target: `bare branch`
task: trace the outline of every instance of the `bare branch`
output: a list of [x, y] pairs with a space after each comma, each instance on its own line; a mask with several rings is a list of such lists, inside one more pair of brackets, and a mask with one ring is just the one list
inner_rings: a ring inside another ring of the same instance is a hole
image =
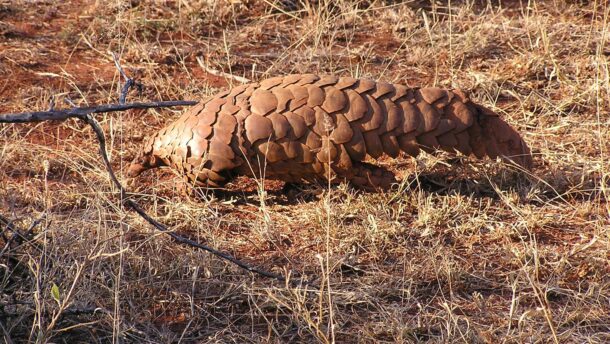
[[109, 104], [90, 107], [78, 107], [70, 109], [32, 112], [0, 114], [0, 123], [18, 123], [37, 122], [51, 120], [64, 120], [70, 118], [82, 118], [87, 115], [91, 114], [124, 111], [132, 109], [138, 109], [161, 108], [181, 106], [191, 106], [198, 103], [195, 101], [161, 101], [157, 102], [140, 102], [121, 104]]
[[131, 87], [136, 86], [141, 94], [143, 85], [138, 82], [133, 78], [129, 78], [122, 67], [115, 53], [113, 51], [111, 54], [116, 67], [118, 70], [121, 76], [125, 79], [125, 83], [121, 89], [119, 100], [119, 104], [125, 104], [126, 99], [129, 91]]
[[111, 55], [115, 64], [116, 67], [121, 75], [126, 81], [130, 79], [131, 78], [128, 78], [121, 65], [118, 58], [114, 52], [111, 52]]
[[49, 111], [53, 111], [55, 107], [55, 95], [51, 95], [51, 98], [49, 104]]
[[197, 57], [196, 59], [200, 67], [206, 72], [216, 76], [232, 79], [237, 81], [241, 83], [248, 83], [251, 81], [247, 78], [220, 71], [214, 69], [210, 67], [204, 63], [201, 57]]

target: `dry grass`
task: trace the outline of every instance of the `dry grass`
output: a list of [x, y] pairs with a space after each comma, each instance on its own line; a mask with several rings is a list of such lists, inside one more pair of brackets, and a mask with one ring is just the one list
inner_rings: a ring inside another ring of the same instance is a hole
[[[605, 1], [462, 1], [432, 2], [293, 0], [65, 1], [0, 1], [0, 112], [45, 109], [52, 95], [71, 98], [76, 103], [110, 102], [118, 97], [118, 77], [107, 51], [119, 52], [125, 66], [148, 86], [141, 99], [199, 99], [238, 82], [209, 74], [202, 66], [254, 80], [290, 72], [314, 72], [373, 77], [408, 84], [466, 88], [517, 126], [535, 153], [536, 168], [531, 175], [522, 175], [499, 163], [426, 157], [382, 161], [404, 179], [400, 186], [379, 194], [358, 193], [346, 186], [311, 185], [285, 196], [276, 184], [239, 180], [232, 188], [249, 190], [223, 196], [208, 194], [199, 199], [186, 198], [177, 191], [178, 181], [169, 170], [149, 173], [129, 186], [148, 210], [177, 231], [275, 272], [287, 271], [316, 281], [318, 288], [287, 287], [246, 273], [205, 253], [176, 245], [121, 207], [98, 156], [93, 132], [79, 122], [0, 126], [0, 211], [23, 229], [45, 214], [29, 241], [6, 248], [0, 258], [0, 334], [17, 342], [388, 342], [524, 342], [601, 343], [610, 341], [610, 162], [610, 9]], [[101, 116], [117, 171], [123, 171], [144, 137], [179, 114], [172, 111]], [[0, 246], [4, 248], [9, 232], [3, 229]]]

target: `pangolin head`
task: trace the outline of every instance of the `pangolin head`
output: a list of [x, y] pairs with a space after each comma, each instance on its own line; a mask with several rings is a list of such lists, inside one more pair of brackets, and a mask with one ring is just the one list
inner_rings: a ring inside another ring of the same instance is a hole
[[155, 137], [151, 137], [146, 143], [143, 148], [137, 156], [133, 160], [128, 168], [127, 172], [127, 176], [130, 178], [138, 177], [143, 171], [163, 165], [162, 160], [154, 154], [154, 145]]

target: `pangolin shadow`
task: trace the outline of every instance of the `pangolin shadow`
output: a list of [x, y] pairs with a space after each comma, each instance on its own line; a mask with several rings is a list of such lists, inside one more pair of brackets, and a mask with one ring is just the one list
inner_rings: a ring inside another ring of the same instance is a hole
[[498, 171], [494, 173], [483, 174], [474, 176], [462, 175], [454, 175], [441, 170], [436, 170], [417, 174], [412, 174], [407, 176], [401, 183], [405, 186], [406, 192], [422, 191], [428, 194], [433, 194], [441, 196], [458, 195], [470, 197], [477, 199], [486, 199], [499, 200], [500, 196], [495, 187], [502, 191], [515, 191], [520, 194], [522, 194], [529, 189], [531, 184], [523, 174], [519, 172], [507, 171]]
[[[301, 184], [287, 183], [283, 183], [283, 185], [278, 187], [266, 188], [264, 198], [266, 204], [271, 205], [296, 205], [304, 203], [309, 203], [318, 201], [320, 196], [324, 190], [324, 186], [318, 183], [305, 183]], [[213, 189], [199, 188], [194, 188], [190, 193], [191, 196], [202, 201], [207, 201], [212, 197], [221, 202], [229, 202], [234, 205], [247, 205], [260, 206], [261, 202], [261, 192], [258, 190], [247, 189], [243, 190], [236, 188], [217, 188]], [[339, 185], [332, 185], [330, 189], [336, 189]]]
[[[500, 196], [494, 186], [503, 191], [515, 191], [519, 194], [523, 194], [529, 189], [531, 184], [523, 173], [503, 169], [490, 173], [483, 173], [472, 176], [466, 173], [451, 173], [444, 169], [437, 169], [416, 174], [414, 173], [406, 175], [404, 179], [393, 185], [391, 189], [387, 191], [380, 190], [376, 192], [400, 193], [421, 192], [441, 196], [458, 195], [480, 199], [500, 200]], [[317, 202], [328, 189], [328, 185], [320, 183], [306, 183], [300, 184], [286, 183], [282, 186], [265, 189], [265, 204], [270, 205], [296, 205], [306, 203]], [[230, 201], [236, 205], [260, 205], [260, 192], [256, 190], [222, 189], [198, 189], [193, 195], [201, 199], [205, 199], [212, 195], [222, 202]], [[348, 184], [347, 188], [337, 184], [331, 184], [329, 192], [339, 194], [344, 193], [363, 194], [372, 193], [376, 191], [364, 190]]]

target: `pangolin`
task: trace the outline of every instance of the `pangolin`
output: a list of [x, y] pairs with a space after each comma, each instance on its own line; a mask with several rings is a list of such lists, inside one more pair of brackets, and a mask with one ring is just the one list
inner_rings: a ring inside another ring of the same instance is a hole
[[270, 78], [257, 83], [241, 85], [208, 98], [187, 111], [178, 119], [146, 140], [143, 148], [129, 167], [128, 176], [135, 177], [145, 170], [161, 166], [171, 166], [197, 186], [220, 187], [234, 177], [240, 175], [277, 179], [292, 183], [315, 180], [345, 180], [357, 187], [368, 189], [386, 188], [395, 181], [394, 173], [365, 161], [385, 155], [396, 158], [401, 151], [415, 157], [422, 150], [432, 153], [440, 149], [447, 151], [492, 158], [500, 157], [529, 169], [533, 163], [530, 150], [519, 134], [495, 113], [485, 107], [474, 103], [461, 91], [436, 88], [411, 88], [398, 84], [330, 75], [299, 74]]

